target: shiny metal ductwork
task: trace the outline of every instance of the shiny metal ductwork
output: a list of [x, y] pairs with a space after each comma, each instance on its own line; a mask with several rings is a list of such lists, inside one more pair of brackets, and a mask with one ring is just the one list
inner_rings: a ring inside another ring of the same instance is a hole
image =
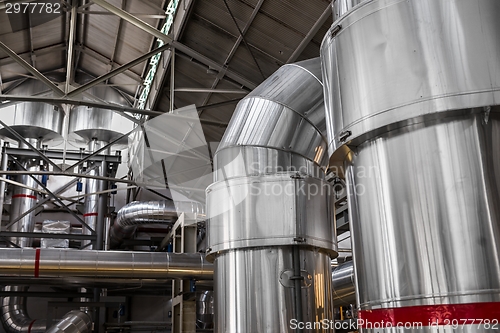
[[352, 261], [349, 261], [338, 266], [333, 269], [332, 274], [332, 286], [334, 305], [335, 307], [339, 306], [343, 306], [356, 303], [355, 284], [354, 267]]
[[336, 255], [335, 233], [332, 206], [324, 176], [327, 143], [322, 133], [325, 129], [324, 109], [319, 58], [283, 66], [239, 103], [214, 157], [214, 182], [207, 190], [207, 205], [209, 220], [207, 231], [209, 248], [207, 259], [215, 261], [215, 332], [283, 332], [289, 330], [290, 320], [317, 321], [333, 318], [330, 258]]
[[65, 315], [59, 322], [48, 329], [45, 333], [86, 333], [92, 331], [92, 321], [89, 315], [84, 312], [76, 310], [72, 310]]
[[135, 201], [128, 204], [121, 208], [118, 212], [116, 220], [110, 230], [110, 247], [113, 248], [119, 245], [123, 239], [130, 238], [134, 233], [138, 225], [157, 224], [167, 224], [175, 222], [179, 214], [183, 212], [191, 214], [195, 214], [194, 219], [204, 220], [206, 218], [204, 206], [199, 203], [194, 202], [170, 201], [162, 200], [164, 201], [153, 201], [141, 202]]
[[205, 291], [200, 293], [197, 299], [196, 310], [196, 323], [198, 328], [203, 329], [213, 329], [214, 315], [214, 291]]
[[345, 174], [348, 187], [359, 316], [363, 320], [378, 324], [425, 320], [421, 329], [389, 328], [375, 329], [361, 324], [362, 332], [434, 332], [439, 325], [440, 332], [488, 332], [487, 328], [470, 321], [456, 330], [446, 324], [446, 320], [469, 318], [496, 319], [500, 318], [500, 205], [500, 149], [500, 45], [498, 36], [500, 4], [497, 0], [460, 0], [446, 1], [424, 0], [373, 0], [355, 7], [336, 21], [322, 43], [321, 51], [327, 110], [329, 149], [332, 167]]
[[0, 275], [5, 276], [30, 277], [41, 278], [52, 277], [56, 278], [63, 277], [121, 278], [130, 279], [206, 279], [213, 279], [213, 265], [205, 260], [205, 256], [199, 253], [187, 254], [181, 254], [161, 252], [101, 251], [93, 250], [83, 251], [67, 249], [23, 249], [9, 248], [0, 251]]
[[[38, 333], [45, 332], [46, 328], [46, 320], [34, 320], [29, 317], [26, 308], [26, 297], [18, 297], [14, 296], [12, 297], [3, 297], [1, 301], [1, 320], [4, 328], [7, 333]], [[27, 287], [11, 286], [3, 286], [3, 291], [13, 292], [18, 291], [26, 291]]]

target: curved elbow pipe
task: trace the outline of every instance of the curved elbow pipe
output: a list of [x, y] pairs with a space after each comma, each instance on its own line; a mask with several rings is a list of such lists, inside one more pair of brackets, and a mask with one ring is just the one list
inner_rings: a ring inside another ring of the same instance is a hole
[[[10, 297], [3, 297], [1, 301], [1, 320], [4, 328], [7, 333], [41, 333], [46, 331], [46, 320], [34, 320], [29, 317], [26, 310], [25, 297], [8, 296]], [[6, 286], [2, 289], [9, 292], [22, 291], [26, 291], [28, 287]]]
[[118, 212], [116, 220], [110, 231], [110, 244], [111, 248], [117, 247], [123, 239], [130, 238], [135, 232], [138, 225], [157, 224], [170, 224], [176, 221], [181, 212], [196, 214], [197, 218], [205, 219], [205, 211], [204, 206], [199, 203], [186, 201], [165, 201], [153, 201], [141, 202], [135, 201], [128, 204], [121, 208]]

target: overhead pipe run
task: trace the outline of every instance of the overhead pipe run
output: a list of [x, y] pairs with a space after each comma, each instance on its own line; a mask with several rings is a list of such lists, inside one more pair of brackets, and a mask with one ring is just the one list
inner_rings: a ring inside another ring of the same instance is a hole
[[[332, 166], [344, 172], [346, 178], [356, 280], [359, 319], [372, 325], [360, 324], [361, 333], [392, 333], [399, 322], [423, 322], [423, 328], [397, 328], [398, 332], [418, 332], [455, 331], [446, 322], [465, 318], [481, 318], [482, 322], [500, 319], [500, 182], [500, 111], [499, 4], [498, 0], [454, 0], [446, 1], [424, 0], [371, 0], [353, 7], [336, 21], [323, 41], [321, 49], [327, 116], [329, 150]], [[470, 332], [487, 332], [487, 328], [473, 320], [462, 324], [460, 330]]]
[[52, 277], [56, 278], [63, 277], [121, 278], [146, 279], [192, 279], [209, 280], [213, 278], [213, 265], [205, 260], [205, 256], [199, 253], [187, 254], [181, 254], [161, 252], [135, 252], [103, 251], [91, 250], [83, 251], [68, 249], [28, 249], [7, 248], [0, 251], [0, 275], [5, 276], [31, 277], [40, 278]]
[[204, 206], [198, 202], [162, 200], [164, 201], [152, 201], [142, 202], [134, 201], [122, 207], [118, 212], [116, 220], [110, 230], [110, 247], [115, 248], [121, 243], [123, 239], [130, 238], [134, 233], [138, 225], [157, 224], [170, 224], [175, 222], [179, 214], [183, 213], [195, 214], [197, 219], [203, 220], [206, 218]]
[[65, 315], [59, 322], [48, 329], [45, 333], [87, 333], [92, 331], [92, 321], [89, 315], [82, 311], [76, 310], [72, 310]]

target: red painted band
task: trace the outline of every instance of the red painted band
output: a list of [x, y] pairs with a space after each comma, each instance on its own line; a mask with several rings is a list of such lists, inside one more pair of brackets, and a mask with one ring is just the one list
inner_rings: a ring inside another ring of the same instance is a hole
[[39, 277], [39, 273], [40, 257], [40, 249], [38, 248], [36, 249], [35, 258], [34, 273], [34, 277]]
[[28, 198], [32, 199], [37, 200], [37, 197], [32, 195], [22, 194], [15, 194], [17, 195], [13, 195], [12, 198]]
[[36, 320], [36, 319], [32, 321], [29, 325], [28, 329], [28, 333], [32, 333], [31, 332], [32, 327]]
[[381, 325], [386, 328], [388, 324], [395, 327], [401, 323], [412, 323], [417, 322], [422, 324], [422, 326], [434, 326], [451, 325], [451, 321], [455, 320], [462, 324], [468, 319], [470, 324], [478, 324], [480, 320], [492, 320], [500, 318], [500, 302], [487, 302], [483, 303], [447, 304], [394, 308], [367, 310], [362, 310], [358, 312], [359, 318], [358, 325], [363, 328], [370, 327], [370, 325]]
[[96, 212], [92, 212], [94, 213], [89, 213], [83, 214], [83, 217], [94, 216], [98, 216], [98, 213]]

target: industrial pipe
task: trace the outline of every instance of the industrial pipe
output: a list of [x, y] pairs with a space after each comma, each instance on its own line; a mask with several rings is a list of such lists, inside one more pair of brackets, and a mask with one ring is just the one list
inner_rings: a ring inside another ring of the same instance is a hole
[[333, 303], [335, 307], [343, 306], [356, 303], [355, 284], [355, 279], [354, 272], [353, 261], [349, 261], [334, 268], [332, 272], [332, 281]]
[[120, 244], [123, 239], [131, 237], [134, 233], [138, 225], [162, 223], [168, 224], [176, 221], [179, 214], [183, 212], [187, 213], [196, 214], [196, 218], [205, 219], [205, 211], [204, 206], [199, 203], [184, 201], [165, 201], [131, 202], [123, 207], [118, 212], [117, 217], [115, 222], [110, 230], [110, 245], [112, 249]]
[[214, 281], [215, 303], [215, 331], [231, 333], [242, 332], [288, 332], [291, 319], [307, 322], [333, 320], [333, 306], [331, 288], [331, 257], [337, 256], [332, 203], [324, 173], [327, 166], [324, 103], [323, 99], [320, 60], [312, 59], [283, 66], [243, 99], [238, 105], [214, 156], [214, 183], [207, 188], [207, 205], [209, 220], [207, 230], [208, 260], [214, 260], [217, 277]]
[[[46, 320], [34, 320], [29, 317], [26, 308], [26, 297], [14, 296], [10, 296], [1, 298], [1, 320], [4, 328], [7, 333], [41, 333], [46, 331]], [[13, 286], [5, 286], [2, 291], [26, 291], [27, 287]]]
[[76, 310], [72, 310], [65, 315], [59, 322], [48, 329], [45, 333], [86, 333], [92, 331], [92, 321], [89, 315], [82, 311]]
[[213, 273], [212, 264], [206, 262], [203, 254], [180, 254], [161, 252], [135, 252], [101, 251], [94, 250], [82, 251], [67, 249], [28, 249], [7, 248], [0, 251], [0, 275], [10, 276], [44, 278], [45, 277], [78, 277], [111, 278], [156, 279], [212, 279]]

